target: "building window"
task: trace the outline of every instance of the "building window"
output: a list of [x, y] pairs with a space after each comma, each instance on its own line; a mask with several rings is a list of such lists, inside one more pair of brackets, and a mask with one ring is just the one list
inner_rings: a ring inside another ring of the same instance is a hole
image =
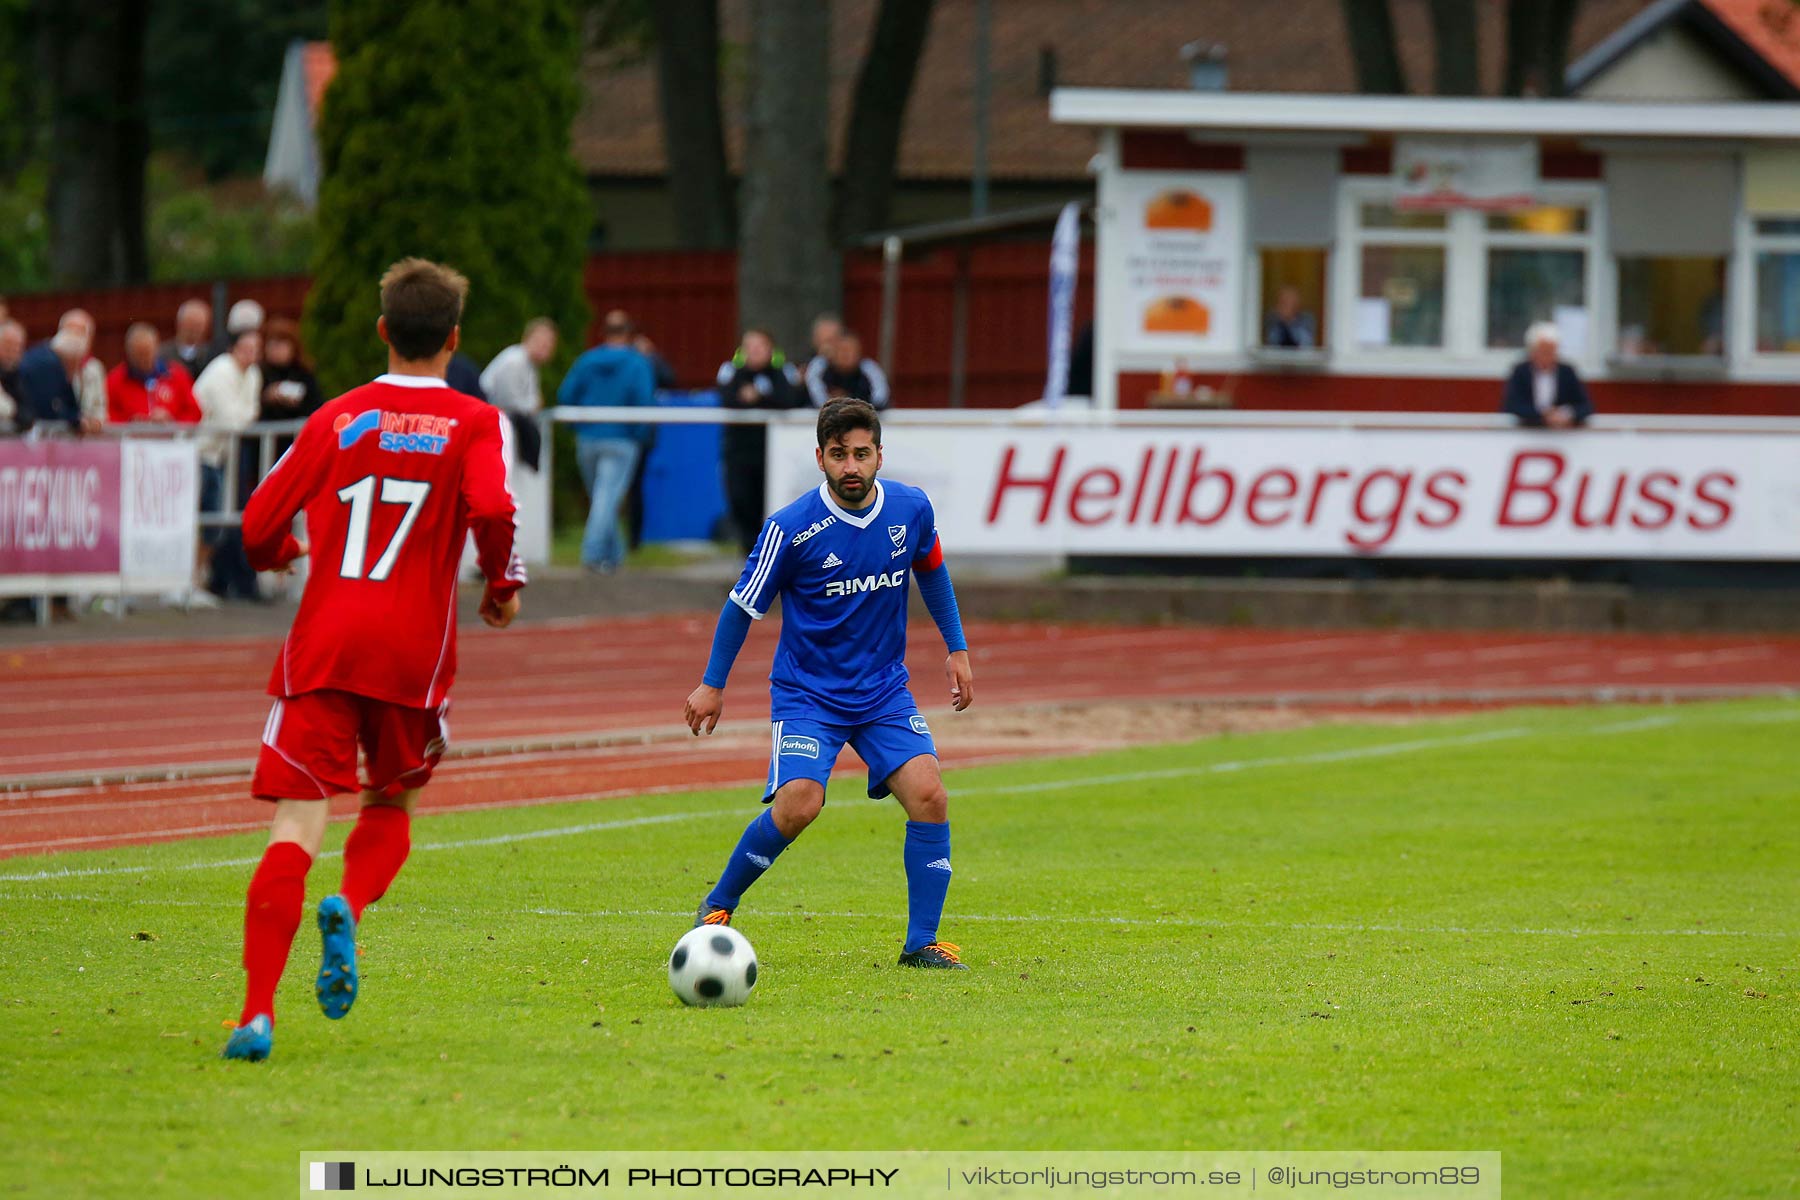
[[1284, 349], [1313, 349], [1324, 345], [1325, 330], [1326, 252], [1322, 247], [1303, 248], [1263, 248], [1259, 254], [1261, 286], [1260, 344], [1265, 347]]
[[1358, 206], [1361, 245], [1358, 252], [1359, 284], [1353, 334], [1358, 347], [1438, 348], [1444, 346], [1449, 220], [1446, 213], [1402, 211], [1385, 202], [1364, 202]]
[[1644, 257], [1621, 257], [1618, 261], [1618, 345], [1620, 358], [1651, 356], [1722, 356], [1725, 283], [1725, 260], [1721, 257]]
[[1588, 310], [1586, 281], [1588, 214], [1585, 205], [1548, 205], [1485, 215], [1486, 303], [1485, 344], [1488, 348], [1514, 350], [1522, 345], [1526, 330], [1536, 321], [1554, 322], [1563, 332], [1565, 355], [1580, 359], [1586, 352]]
[[1755, 257], [1756, 351], [1762, 354], [1800, 354], [1800, 218], [1764, 218], [1756, 220], [1754, 247]]
[[1361, 287], [1357, 317], [1357, 341], [1360, 346], [1442, 347], [1444, 340], [1445, 248], [1441, 246], [1412, 246], [1380, 244], [1363, 246], [1361, 254]]

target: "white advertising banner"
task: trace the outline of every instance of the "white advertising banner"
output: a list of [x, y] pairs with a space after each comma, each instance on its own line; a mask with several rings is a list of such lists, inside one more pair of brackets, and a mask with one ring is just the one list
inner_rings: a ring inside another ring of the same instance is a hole
[[1237, 351], [1240, 342], [1238, 330], [1244, 241], [1243, 180], [1239, 173], [1120, 171], [1108, 185], [1109, 235], [1118, 239], [1118, 249], [1107, 254], [1120, 264], [1119, 297], [1112, 320], [1113, 345], [1120, 350], [1172, 354]]
[[190, 440], [176, 441], [126, 440], [121, 444], [120, 541], [120, 569], [126, 588], [133, 590], [170, 590], [190, 586], [194, 570], [199, 494], [198, 444]]
[[[1014, 429], [887, 426], [884, 474], [928, 491], [949, 551], [1012, 554], [1737, 559], [1800, 560], [1800, 436], [1765, 434], [1634, 434], [1356, 429]], [[775, 426], [770, 429], [770, 500], [775, 508], [819, 483], [811, 428]]]

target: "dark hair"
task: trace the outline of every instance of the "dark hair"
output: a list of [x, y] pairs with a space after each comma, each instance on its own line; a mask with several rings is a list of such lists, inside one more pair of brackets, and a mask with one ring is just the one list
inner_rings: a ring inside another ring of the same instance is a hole
[[389, 345], [405, 361], [429, 360], [443, 350], [460, 321], [469, 281], [454, 269], [411, 256], [393, 264], [380, 281], [382, 315], [386, 323]]
[[881, 443], [881, 425], [876, 410], [867, 401], [846, 397], [829, 400], [821, 409], [817, 421], [817, 437], [819, 448], [823, 449], [854, 430], [863, 429], [870, 431], [874, 442], [878, 447]]

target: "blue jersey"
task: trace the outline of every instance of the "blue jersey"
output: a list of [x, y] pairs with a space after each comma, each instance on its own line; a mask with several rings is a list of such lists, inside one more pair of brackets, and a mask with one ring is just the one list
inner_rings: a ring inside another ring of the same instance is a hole
[[782, 628], [771, 674], [772, 719], [858, 724], [914, 709], [905, 664], [909, 579], [915, 570], [935, 568], [943, 562], [932, 507], [924, 492], [899, 482], [876, 480], [874, 500], [858, 513], [842, 508], [824, 484], [769, 517], [731, 598], [753, 618], [761, 620], [779, 594], [782, 602]]

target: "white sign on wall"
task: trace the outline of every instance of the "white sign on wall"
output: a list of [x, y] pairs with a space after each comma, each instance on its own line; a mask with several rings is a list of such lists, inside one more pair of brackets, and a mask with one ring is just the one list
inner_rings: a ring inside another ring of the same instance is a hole
[[[1025, 554], [1250, 555], [1800, 560], [1800, 436], [1761, 434], [1548, 434], [1519, 431], [1421, 431], [1373, 429], [1023, 429], [890, 426], [884, 431], [886, 474], [922, 487], [931, 495], [947, 551]], [[770, 434], [771, 508], [818, 484], [811, 429], [774, 427]]]
[[1111, 344], [1121, 351], [1171, 355], [1230, 352], [1238, 349], [1244, 243], [1243, 181], [1238, 173], [1119, 171], [1110, 182], [1107, 194], [1111, 221], [1108, 232], [1118, 246], [1107, 254], [1119, 267], [1117, 301], [1109, 297]]
[[1393, 155], [1398, 209], [1441, 210], [1464, 208], [1503, 210], [1531, 204], [1540, 179], [1537, 139], [1429, 138], [1397, 138]]

